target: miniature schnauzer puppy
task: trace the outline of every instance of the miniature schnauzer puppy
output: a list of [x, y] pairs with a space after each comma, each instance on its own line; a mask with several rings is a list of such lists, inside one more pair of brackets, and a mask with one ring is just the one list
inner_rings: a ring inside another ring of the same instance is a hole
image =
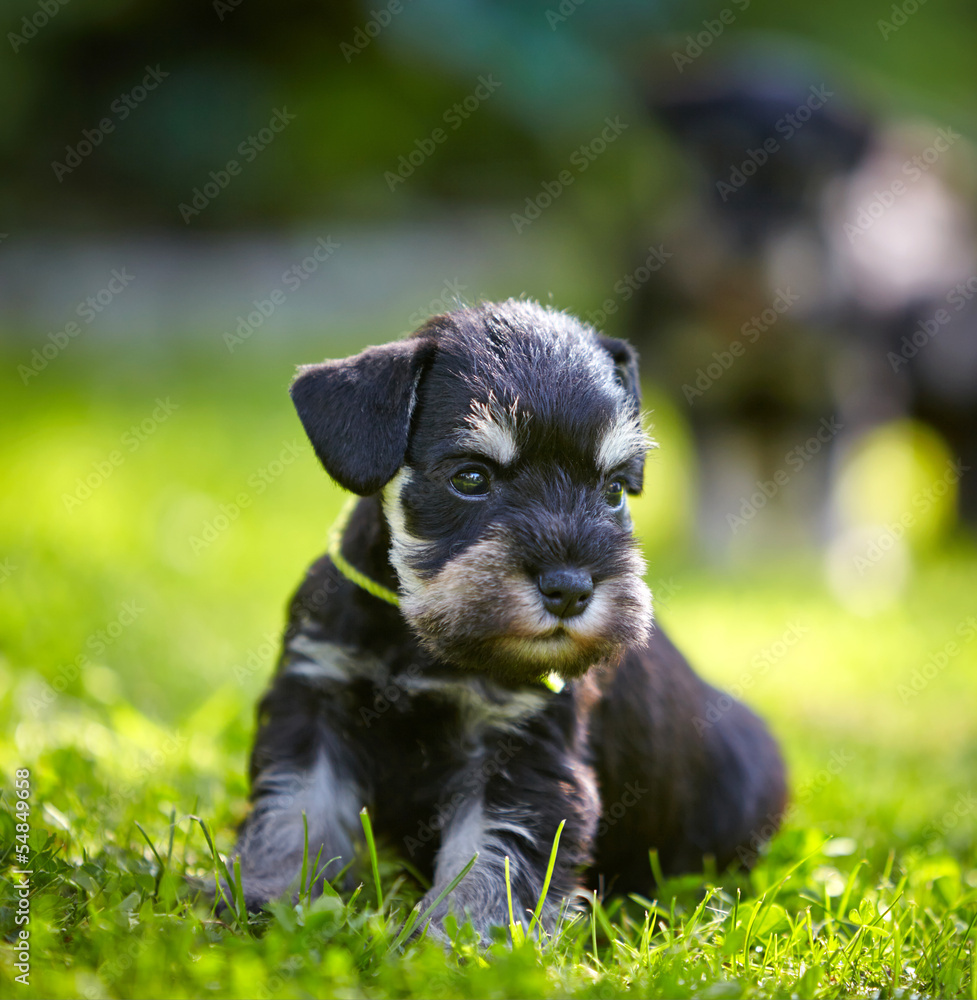
[[246, 900], [252, 909], [297, 886], [307, 835], [310, 860], [321, 854], [324, 878], [334, 878], [353, 858], [365, 805], [379, 839], [402, 852], [432, 883], [424, 903], [432, 902], [477, 852], [477, 863], [433, 913], [433, 933], [450, 910], [482, 934], [509, 921], [504, 859], [509, 858], [513, 909], [520, 918], [537, 906], [558, 826], [565, 820], [542, 922], [552, 927], [564, 901], [589, 885], [620, 892], [653, 890], [649, 851], [656, 848], [665, 874], [749, 861], [780, 820], [785, 800], [784, 770], [778, 748], [759, 718], [700, 679], [652, 620], [652, 605], [625, 498], [641, 492], [648, 438], [642, 427], [636, 357], [631, 348], [561, 313], [528, 301], [511, 300], [437, 315], [408, 338], [300, 370], [290, 393], [317, 456], [333, 479], [360, 498], [328, 553], [313, 564], [292, 601], [280, 664], [261, 706], [251, 769], [253, 807], [236, 846]]

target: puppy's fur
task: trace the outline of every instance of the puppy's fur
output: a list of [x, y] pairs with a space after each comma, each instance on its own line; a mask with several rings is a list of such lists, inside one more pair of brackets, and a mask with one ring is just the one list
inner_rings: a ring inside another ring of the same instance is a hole
[[[544, 918], [552, 924], [561, 901], [600, 879], [616, 891], [651, 891], [650, 848], [657, 848], [666, 874], [697, 868], [711, 855], [719, 869], [748, 858], [776, 826], [786, 797], [781, 757], [761, 721], [738, 702], [721, 714], [706, 709], [718, 699], [652, 621], [651, 602], [623, 496], [641, 491], [647, 439], [641, 427], [637, 360], [627, 343], [603, 337], [564, 314], [514, 299], [439, 315], [405, 340], [301, 370], [291, 394], [317, 456], [332, 477], [361, 498], [343, 536], [341, 553], [360, 573], [400, 594], [399, 609], [352, 582], [325, 556], [314, 564], [294, 597], [277, 675], [262, 702], [251, 768], [253, 808], [237, 844], [246, 898], [252, 908], [294, 887], [303, 856], [305, 812], [311, 858], [321, 851], [331, 878], [351, 859], [360, 829], [359, 809], [368, 806], [375, 830], [432, 879], [431, 901], [478, 851], [478, 863], [435, 913], [434, 931], [449, 907], [481, 931], [507, 921], [504, 857], [510, 858], [514, 910], [521, 916], [536, 906], [558, 824], [566, 820]], [[558, 694], [542, 683], [553, 672], [568, 681]]]

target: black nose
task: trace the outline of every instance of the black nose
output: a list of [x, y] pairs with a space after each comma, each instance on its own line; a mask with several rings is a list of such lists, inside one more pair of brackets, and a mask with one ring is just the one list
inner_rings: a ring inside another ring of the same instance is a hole
[[581, 614], [586, 608], [595, 588], [591, 575], [583, 570], [565, 568], [543, 572], [538, 579], [538, 586], [546, 610], [560, 618], [570, 618]]

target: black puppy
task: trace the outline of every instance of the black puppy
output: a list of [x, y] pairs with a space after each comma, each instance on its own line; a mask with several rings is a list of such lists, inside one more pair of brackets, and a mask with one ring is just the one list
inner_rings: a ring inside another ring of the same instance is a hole
[[295, 886], [303, 858], [305, 816], [311, 857], [321, 851], [331, 878], [352, 858], [364, 804], [378, 833], [432, 878], [431, 901], [478, 851], [477, 864], [435, 913], [434, 931], [449, 908], [480, 930], [508, 922], [503, 858], [510, 857], [513, 907], [520, 918], [537, 904], [557, 826], [566, 819], [543, 922], [553, 924], [561, 901], [600, 877], [617, 891], [649, 891], [653, 883], [648, 851], [657, 847], [665, 873], [697, 868], [710, 855], [720, 869], [747, 856], [775, 829], [786, 797], [781, 757], [762, 722], [738, 702], [717, 713], [718, 692], [700, 680], [652, 620], [651, 603], [625, 500], [641, 491], [647, 439], [641, 425], [636, 357], [627, 343], [603, 337], [570, 317], [531, 302], [512, 300], [438, 315], [407, 339], [301, 370], [290, 392], [318, 458], [337, 483], [362, 497], [329, 553], [313, 565], [292, 602], [283, 653], [272, 687], [262, 701], [251, 768], [253, 808], [237, 844], [247, 905], [255, 907]]

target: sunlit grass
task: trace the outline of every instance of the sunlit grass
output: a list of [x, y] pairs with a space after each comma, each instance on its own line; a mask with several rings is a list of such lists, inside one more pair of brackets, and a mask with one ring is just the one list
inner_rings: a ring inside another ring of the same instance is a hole
[[[966, 540], [920, 558], [904, 596], [871, 618], [844, 609], [824, 584], [820, 560], [802, 554], [728, 574], [697, 566], [653, 530], [661, 503], [636, 517], [649, 528], [649, 580], [659, 596], [658, 618], [707, 677], [741, 692], [770, 719], [788, 757], [795, 799], [784, 830], [749, 877], [677, 880], [662, 885], [655, 900], [590, 900], [552, 936], [512, 942], [508, 928], [482, 957], [465, 928], [456, 928], [453, 959], [436, 943], [397, 940], [423, 888], [384, 846], [359, 861], [363, 891], [276, 906], [250, 922], [220, 923], [185, 884], [185, 874], [213, 880], [214, 863], [197, 815], [226, 853], [246, 808], [246, 766], [254, 703], [270, 674], [288, 595], [319, 550], [343, 497], [316, 465], [284, 393], [294, 358], [165, 357], [150, 366], [97, 365], [79, 346], [25, 390], [5, 361], [0, 388], [4, 432], [0, 440], [0, 770], [3, 780], [2, 980], [4, 997], [581, 996], [977, 996], [973, 967], [977, 894], [977, 740], [977, 636], [966, 624], [977, 611], [977, 554]], [[12, 781], [22, 766], [31, 771], [31, 986], [14, 983]], [[691, 495], [687, 445], [679, 417], [661, 406], [658, 433], [669, 460], [649, 465], [648, 487], [656, 495]], [[125, 436], [169, 397], [177, 406], [132, 448]], [[82, 499], [76, 481], [108, 469], [112, 471]], [[686, 514], [666, 524], [678, 537], [689, 527]]]

